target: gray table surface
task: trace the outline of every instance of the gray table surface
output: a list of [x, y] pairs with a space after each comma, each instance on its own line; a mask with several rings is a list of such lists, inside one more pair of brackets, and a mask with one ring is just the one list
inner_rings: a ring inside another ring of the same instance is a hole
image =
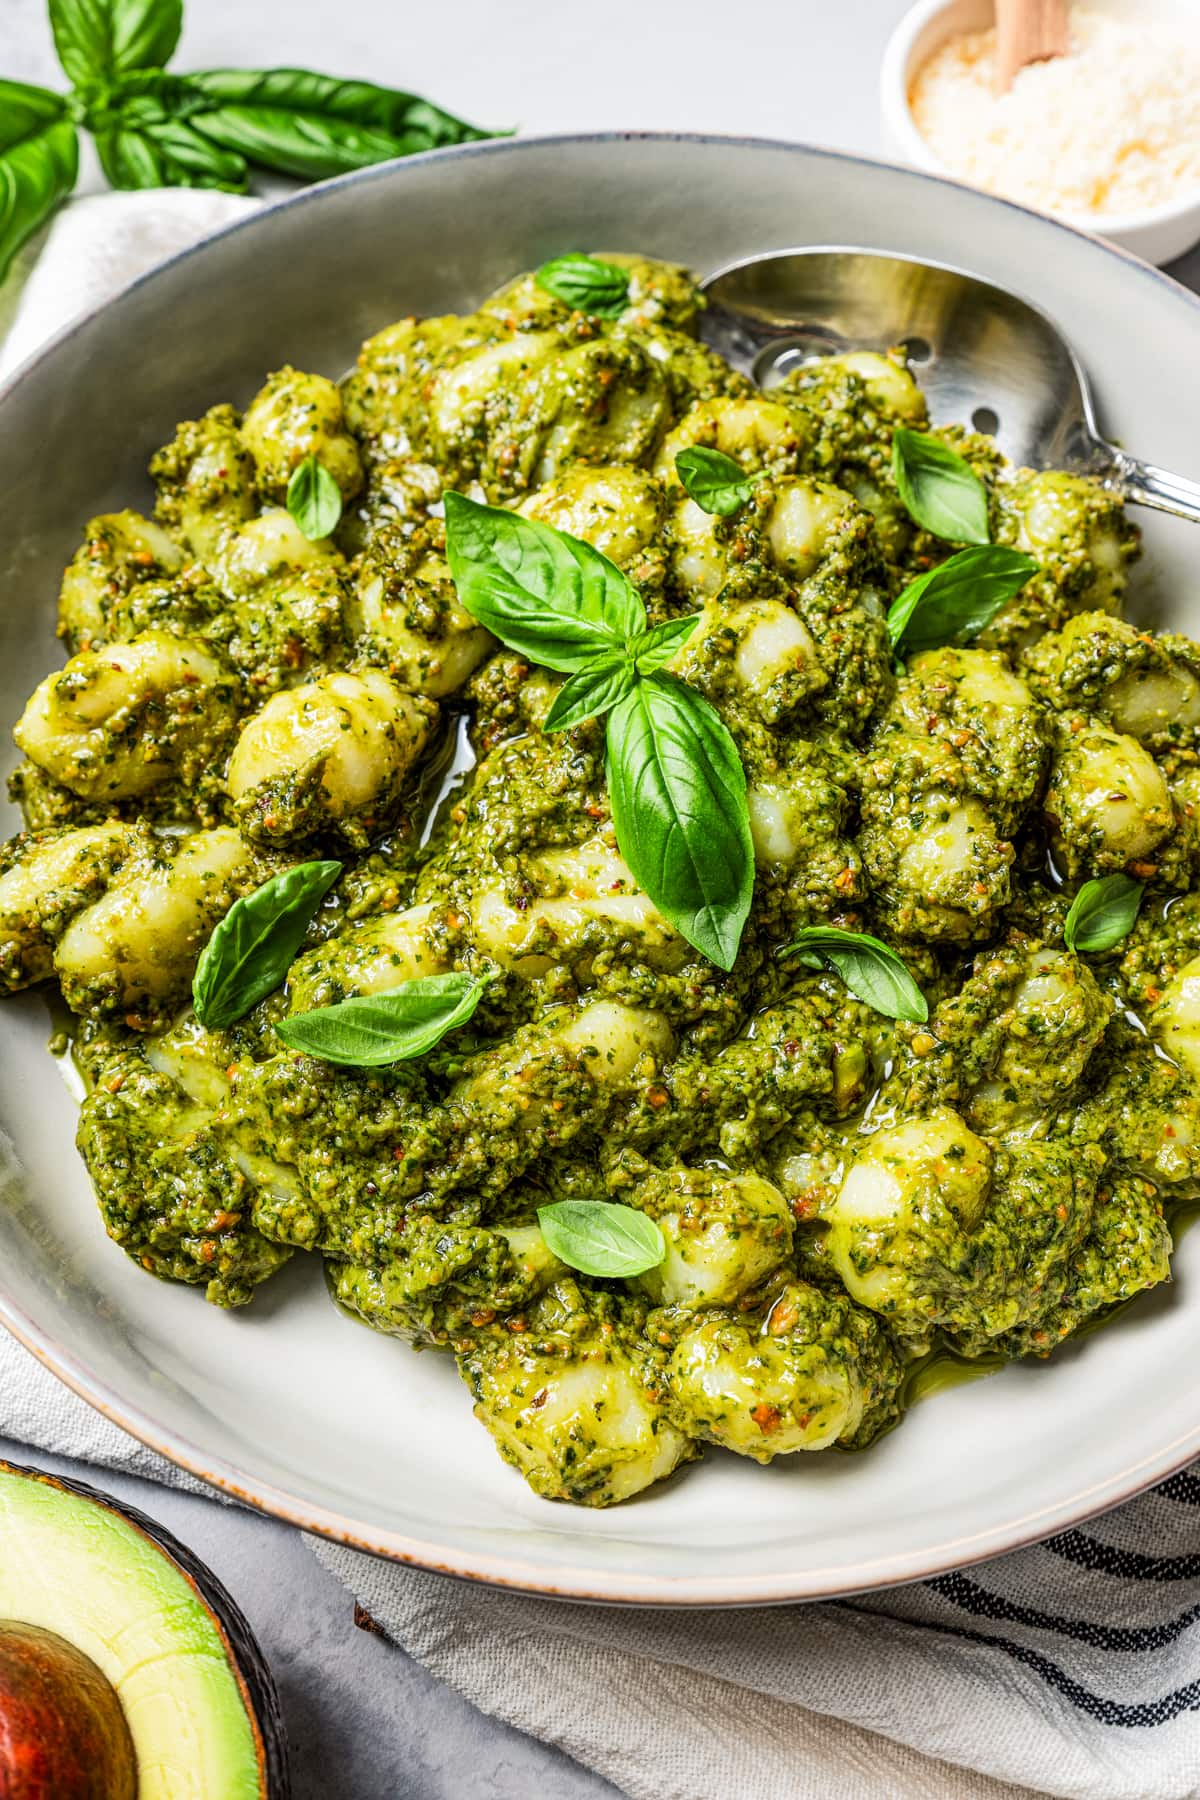
[[[551, 0], [454, 0], [445, 8], [396, 7], [395, 0], [340, 0], [334, 37], [328, 0], [189, 0], [178, 66], [297, 64], [411, 88], [482, 124], [518, 124], [527, 131], [647, 128], [720, 131], [805, 140], [881, 155], [875, 81], [883, 45], [906, 0], [844, 0], [817, 13], [790, 0], [760, 0], [734, 71], [714, 45], [728, 42], [728, 7], [704, 0], [608, 0], [602, 11]], [[483, 1716], [392, 1645], [354, 1626], [352, 1599], [288, 1526], [197, 1497], [103, 1472], [98, 1482], [162, 1522], [207, 1561], [240, 1603], [275, 1670], [292, 1741], [297, 1800], [597, 1800], [616, 1791], [557, 1752]], [[0, 72], [11, 77], [60, 85], [43, 0], [0, 0]], [[88, 1479], [88, 1469], [0, 1440], [0, 1456]], [[1171, 271], [1200, 292], [1200, 247]], [[485, 45], [487, 55], [447, 51], [447, 45]], [[83, 184], [100, 187], [94, 168], [86, 164]]]

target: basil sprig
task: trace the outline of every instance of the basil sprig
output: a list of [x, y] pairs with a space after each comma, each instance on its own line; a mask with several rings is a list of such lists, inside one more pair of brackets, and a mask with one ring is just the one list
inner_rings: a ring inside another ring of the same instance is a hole
[[554, 731], [606, 712], [606, 767], [618, 845], [636, 880], [663, 914], [695, 948], [724, 970], [732, 967], [751, 900], [755, 869], [744, 774], [733, 740], [714, 709], [688, 685], [664, 673], [664, 666], [697, 624], [695, 617], [667, 622], [648, 630], [643, 600], [625, 575], [595, 548], [561, 531], [450, 492], [445, 497], [447, 556], [461, 604], [477, 621], [528, 660], [569, 675], [545, 722]]
[[609, 318], [619, 316], [627, 304], [630, 274], [621, 267], [583, 253], [572, 252], [564, 254], [541, 265], [535, 273], [535, 281], [542, 289], [573, 309], [596, 317]]
[[1145, 889], [1145, 882], [1119, 873], [1086, 881], [1072, 901], [1064, 926], [1064, 941], [1069, 951], [1085, 953], [1098, 953], [1110, 949], [1128, 934], [1135, 923]]
[[1038, 570], [1038, 562], [1023, 553], [1001, 546], [984, 545], [965, 548], [908, 584], [889, 609], [887, 623], [893, 646], [911, 653], [941, 645], [960, 637], [971, 638], [980, 633]]
[[487, 978], [458, 972], [415, 978], [386, 991], [293, 1015], [276, 1024], [277, 1035], [290, 1047], [335, 1064], [360, 1068], [384, 1066], [426, 1054], [449, 1032], [471, 1019], [487, 984]]
[[793, 940], [779, 951], [780, 956], [797, 955], [810, 969], [832, 968], [852, 994], [885, 1017], [919, 1023], [928, 1021], [928, 1004], [903, 960], [890, 948], [872, 935], [830, 927], [810, 927], [799, 930]]
[[41, 88], [0, 79], [0, 279], [17, 250], [50, 216], [60, 202], [74, 189], [78, 168], [78, 138], [62, 97]]
[[114, 187], [137, 188], [167, 185], [245, 191], [250, 165], [308, 180], [321, 179], [391, 158], [491, 136], [411, 93], [291, 68], [257, 71], [219, 70], [176, 76], [165, 69], [177, 46], [183, 19], [182, 0], [49, 0], [49, 17], [59, 58], [73, 89], [69, 97], [0, 78], [0, 279], [20, 246], [76, 186], [80, 123], [92, 132], [105, 175]]
[[318, 541], [328, 537], [337, 528], [343, 509], [343, 498], [337, 482], [313, 454], [308, 454], [295, 468], [289, 481], [286, 494], [287, 510], [305, 537], [312, 541]]
[[735, 460], [718, 450], [696, 445], [680, 450], [675, 459], [676, 473], [689, 496], [706, 514], [726, 517], [732, 515], [750, 501], [758, 476], [748, 474]]
[[198, 961], [193, 982], [193, 1001], [197, 1016], [204, 1027], [218, 1030], [241, 1018], [282, 983], [321, 901], [342, 872], [340, 861], [313, 861], [295, 866], [270, 879], [251, 894], [238, 899], [215, 928]]
[[538, 1220], [544, 1240], [552, 1253], [574, 1270], [596, 1277], [629, 1278], [645, 1272], [663, 1262], [667, 1248], [660, 1227], [644, 1213], [620, 1203], [568, 1201], [538, 1208]]
[[893, 470], [902, 501], [914, 520], [936, 536], [955, 543], [984, 544], [989, 542], [987, 495], [982, 483], [964, 459], [935, 436], [898, 427], [893, 438]]

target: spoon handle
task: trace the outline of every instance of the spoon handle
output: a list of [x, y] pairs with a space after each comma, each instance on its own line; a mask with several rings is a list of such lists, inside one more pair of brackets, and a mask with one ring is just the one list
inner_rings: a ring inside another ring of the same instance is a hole
[[1126, 499], [1200, 523], [1200, 484], [1139, 460], [1114, 447], [1112, 468], [1104, 484], [1118, 490]]

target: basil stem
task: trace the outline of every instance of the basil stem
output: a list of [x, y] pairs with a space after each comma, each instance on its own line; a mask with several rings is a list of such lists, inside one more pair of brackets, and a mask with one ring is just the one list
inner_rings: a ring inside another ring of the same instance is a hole
[[797, 955], [808, 967], [834, 969], [851, 993], [883, 1016], [918, 1023], [928, 1021], [928, 1004], [904, 962], [892, 949], [873, 936], [832, 927], [808, 927], [800, 930], [789, 944], [780, 949], [780, 956]]
[[457, 972], [412, 979], [390, 990], [293, 1015], [277, 1023], [276, 1032], [286, 1045], [332, 1063], [359, 1068], [383, 1066], [420, 1056], [434, 1048], [446, 1034], [472, 1017], [488, 979]]
[[1136, 920], [1145, 890], [1145, 883], [1121, 873], [1086, 881], [1072, 901], [1064, 926], [1064, 942], [1070, 951], [1082, 953], [1099, 953], [1112, 948], [1130, 932]]
[[708, 515], [731, 516], [750, 500], [758, 477], [749, 475], [737, 462], [720, 451], [700, 446], [691, 446], [678, 453], [675, 459], [676, 472], [689, 497]]
[[618, 266], [582, 253], [567, 253], [542, 264], [535, 273], [535, 283], [545, 291], [575, 310], [598, 317], [615, 317], [623, 311], [628, 300], [629, 278], [628, 272]]
[[566, 1265], [589, 1276], [620, 1279], [636, 1276], [660, 1264], [666, 1256], [666, 1245], [660, 1227], [644, 1213], [621, 1203], [568, 1201], [542, 1207], [538, 1211], [539, 1226], [547, 1246]]
[[193, 982], [193, 1000], [197, 1016], [204, 1027], [218, 1030], [238, 1020], [282, 983], [322, 899], [340, 875], [343, 865], [336, 861], [313, 861], [295, 866], [270, 879], [251, 894], [238, 899], [215, 928], [198, 961]]
[[1038, 570], [1038, 562], [1023, 553], [1001, 546], [983, 545], [962, 550], [908, 584], [889, 609], [887, 623], [893, 646], [913, 653], [964, 637], [969, 638], [980, 633]]
[[297, 465], [289, 481], [286, 497], [287, 509], [304, 536], [312, 541], [319, 541], [328, 537], [337, 528], [343, 509], [342, 494], [334, 478], [313, 455], [309, 454]]
[[964, 459], [936, 437], [899, 427], [893, 437], [893, 471], [902, 501], [913, 519], [936, 536], [957, 543], [986, 544], [989, 540], [987, 496], [982, 483]]

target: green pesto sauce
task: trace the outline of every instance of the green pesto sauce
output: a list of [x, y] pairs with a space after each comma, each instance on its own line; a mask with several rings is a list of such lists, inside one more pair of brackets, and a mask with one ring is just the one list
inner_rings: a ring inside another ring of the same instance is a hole
[[[1171, 1241], [1200, 1199], [1200, 1008], [1187, 981], [1200, 941], [1200, 649], [1122, 617], [1137, 535], [1115, 497], [1080, 476], [1010, 468], [987, 437], [942, 431], [985, 485], [992, 538], [1035, 557], [1039, 571], [982, 635], [895, 663], [884, 616], [903, 585], [954, 552], [908, 518], [891, 471], [895, 428], [927, 429], [924, 399], [899, 354], [830, 356], [761, 395], [695, 339], [701, 297], [686, 270], [607, 252], [630, 278], [620, 317], [589, 318], [519, 275], [470, 314], [386, 324], [343, 382], [283, 367], [243, 410], [219, 401], [154, 455], [155, 519], [125, 511], [92, 521], [63, 579], [59, 630], [74, 660], [29, 728], [12, 788], [29, 830], [0, 851], [0, 986], [58, 983], [85, 1085], [79, 1139], [109, 1234], [146, 1270], [239, 1306], [295, 1252], [318, 1256], [342, 1312], [409, 1345], [451, 1354], [499, 1451], [541, 1495], [597, 1506], [628, 1499], [711, 1445], [754, 1459], [868, 1445], [916, 1400], [1087, 1331], [1169, 1276]], [[441, 495], [453, 485], [589, 540], [626, 570], [654, 622], [698, 616], [671, 669], [717, 707], [745, 767], [757, 867], [754, 904], [732, 972], [711, 966], [658, 915], [616, 851], [601, 725], [543, 733], [559, 679], [496, 646], [461, 608], [446, 566]], [[213, 924], [237, 897], [287, 865], [332, 854], [345, 864], [282, 988], [227, 1031], [206, 1033], [187, 1008], [193, 967]], [[454, 969], [490, 976], [476, 1015], [426, 1057], [385, 1070], [348, 1070], [287, 1050], [274, 1030], [281, 1017]], [[576, 1276], [547, 1250], [537, 1208], [561, 1198], [641, 1207], [663, 1233], [663, 1263], [628, 1283]], [[883, 1019], [828, 974], [776, 954], [802, 926], [873, 932], [903, 957], [930, 1004], [926, 1026]], [[1103, 956], [1068, 954], [1062, 925], [1079, 883], [1118, 868], [1147, 883], [1135, 929]], [[721, 450], [757, 480], [735, 515], [708, 517], [681, 490], [674, 457], [690, 445]], [[304, 540], [282, 506], [291, 470], [310, 454], [335, 478], [345, 507], [333, 540]], [[128, 645], [142, 645], [139, 682], [118, 673]]]

